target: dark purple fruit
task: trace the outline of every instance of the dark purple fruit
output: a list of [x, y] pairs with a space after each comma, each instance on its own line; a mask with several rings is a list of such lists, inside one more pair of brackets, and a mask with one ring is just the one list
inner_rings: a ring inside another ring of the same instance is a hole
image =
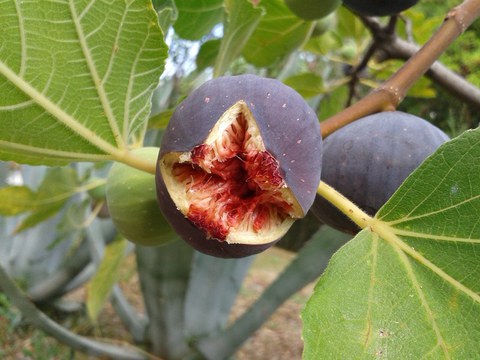
[[390, 16], [395, 15], [413, 6], [418, 3], [418, 0], [343, 0], [344, 5], [349, 8], [362, 15], [369, 16]]
[[[324, 140], [323, 151], [322, 180], [337, 190], [370, 215], [374, 215], [391, 196], [408, 176], [431, 154], [442, 144], [448, 140], [448, 136], [435, 126], [418, 117], [401, 112], [400, 111], [378, 113], [358, 120], [338, 130]], [[352, 234], [358, 232], [359, 228], [348, 218], [322, 197], [317, 196], [312, 211], [318, 219], [339, 230]]]
[[296, 219], [304, 216], [313, 203], [320, 178], [322, 147], [319, 123], [314, 111], [310, 108], [299, 94], [279, 81], [251, 75], [216, 78], [201, 86], [177, 107], [163, 136], [157, 167], [157, 194], [161, 210], [176, 231], [196, 249], [207, 254], [220, 257], [242, 257], [260, 252], [271, 246], [284, 235]]

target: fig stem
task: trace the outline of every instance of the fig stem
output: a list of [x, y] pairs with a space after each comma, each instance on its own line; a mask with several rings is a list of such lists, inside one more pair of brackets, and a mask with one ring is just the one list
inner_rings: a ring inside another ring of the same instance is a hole
[[156, 171], [156, 162], [146, 159], [140, 157], [134, 154], [129, 151], [127, 151], [114, 158], [114, 160], [125, 164], [129, 166], [148, 173], [155, 175]]
[[318, 188], [317, 193], [331, 203], [347, 216], [361, 228], [370, 227], [374, 220], [371, 216], [366, 213], [344, 196], [326, 183], [321, 181]]
[[422, 46], [418, 52], [414, 55], [394, 74], [383, 84], [371, 92], [361, 100], [333, 116], [322, 122], [321, 126], [322, 132], [322, 137], [326, 137], [338, 129], [354, 121], [359, 118], [381, 111], [394, 111], [406, 95], [409, 89], [431, 66], [456, 38], [464, 32], [473, 21], [480, 17], [480, 0], [465, 0], [463, 3], [449, 11], [443, 23], [437, 32]]

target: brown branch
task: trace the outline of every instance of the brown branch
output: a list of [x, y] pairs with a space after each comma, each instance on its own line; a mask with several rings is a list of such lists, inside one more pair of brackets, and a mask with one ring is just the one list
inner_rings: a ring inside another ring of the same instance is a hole
[[[437, 61], [430, 68], [425, 75], [457, 98], [473, 107], [480, 109], [480, 89], [467, 81], [465, 79]], [[415, 54], [419, 50], [419, 46], [396, 37], [393, 42], [386, 42], [379, 45], [379, 50], [383, 51], [384, 55], [383, 60], [392, 59], [398, 59], [407, 60]]]
[[404, 98], [409, 88], [424, 74], [428, 71], [438, 58], [459, 35], [464, 32], [471, 23], [480, 16], [480, 0], [465, 0], [463, 3], [449, 12], [445, 20], [439, 29], [424, 46], [419, 49], [402, 67], [383, 84], [356, 103], [326, 120], [322, 124], [322, 136], [325, 137], [341, 127], [359, 118], [375, 112], [394, 110]]

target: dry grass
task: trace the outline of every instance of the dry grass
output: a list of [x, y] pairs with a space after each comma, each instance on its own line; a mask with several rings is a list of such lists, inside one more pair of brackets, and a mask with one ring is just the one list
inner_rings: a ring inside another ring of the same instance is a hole
[[[236, 355], [237, 360], [289, 360], [301, 358], [302, 349], [300, 312], [313, 290], [313, 285], [309, 285], [301, 291], [293, 296], [277, 310], [271, 318], [244, 344]], [[30, 327], [22, 326], [18, 327], [14, 330], [8, 330], [10, 321], [0, 315], [0, 358], [7, 360], [70, 359], [89, 359], [85, 356], [72, 351], [55, 340]], [[235, 305], [232, 320], [237, 317], [250, 306], [288, 263], [293, 255], [288, 252], [275, 248], [257, 256], [249, 272], [241, 290], [240, 295]], [[83, 316], [59, 320], [75, 332], [82, 335], [98, 338], [109, 339], [127, 343], [131, 341], [130, 336], [115, 313], [110, 305], [106, 305], [100, 314], [95, 327]], [[135, 270], [135, 262], [132, 256], [123, 269], [121, 285], [127, 297], [139, 312], [143, 312], [143, 304], [137, 276]], [[69, 299], [83, 302], [85, 298], [85, 289], [81, 288], [69, 295]]]

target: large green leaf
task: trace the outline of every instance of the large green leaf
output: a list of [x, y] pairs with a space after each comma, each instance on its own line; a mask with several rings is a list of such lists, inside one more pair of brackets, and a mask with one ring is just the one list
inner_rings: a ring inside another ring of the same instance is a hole
[[225, 0], [225, 9], [227, 16], [224, 25], [224, 35], [221, 41], [219, 52], [216, 61], [214, 71], [215, 76], [223, 75], [228, 68], [231, 62], [240, 55], [247, 41], [250, 37], [258, 24], [265, 13], [263, 7], [257, 7], [249, 1], [241, 0]]
[[221, 23], [224, 13], [223, 0], [174, 0], [178, 10], [178, 17], [174, 25], [174, 29], [178, 35], [185, 39], [192, 40], [200, 40], [205, 35], [209, 33], [215, 25]]
[[302, 45], [305, 41], [313, 29], [314, 23], [302, 20], [293, 14], [285, 4], [283, 0], [261, 0], [260, 5], [265, 8], [266, 12], [247, 43], [244, 48], [243, 55], [246, 59], [250, 63], [260, 67], [266, 67], [274, 64]]
[[119, 1], [91, 0], [75, 1], [71, 0], [17, 1], [0, 1], [0, 94], [0, 159], [13, 160], [24, 163], [53, 165], [79, 160], [91, 161], [114, 158], [121, 159], [127, 147], [130, 135], [147, 119], [150, 108], [150, 97], [158, 82], [166, 55], [166, 47], [151, 2], [147, 0]]
[[305, 359], [343, 358], [442, 359], [480, 359], [478, 340], [480, 333], [480, 216], [480, 129], [466, 133], [444, 145], [415, 172], [405, 182], [362, 232], [333, 257], [327, 271], [316, 286], [315, 292], [303, 313], [305, 348]]

